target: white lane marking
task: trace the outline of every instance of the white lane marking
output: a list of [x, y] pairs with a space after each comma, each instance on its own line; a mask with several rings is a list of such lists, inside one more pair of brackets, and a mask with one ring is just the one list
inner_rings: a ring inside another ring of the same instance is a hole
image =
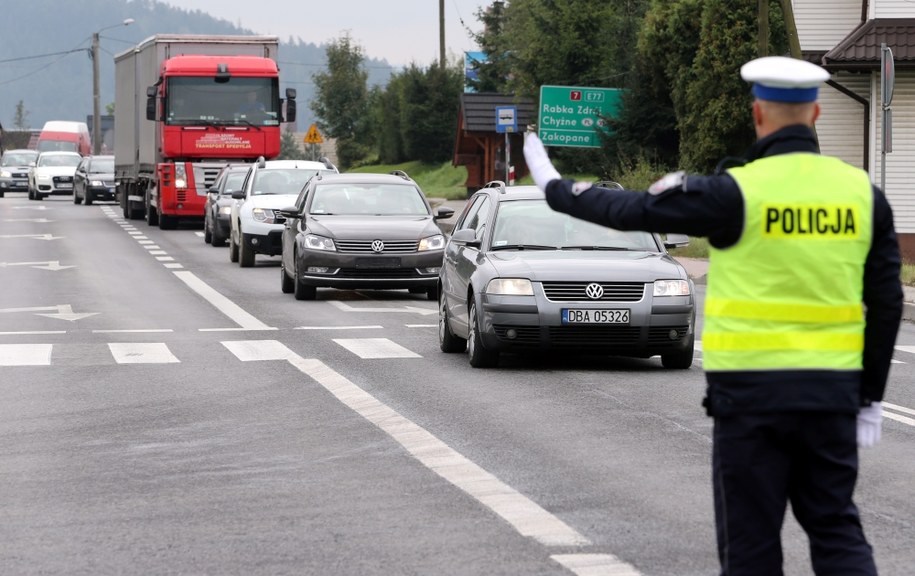
[[437, 328], [439, 324], [406, 324], [405, 326], [408, 328]]
[[147, 364], [178, 363], [180, 362], [169, 350], [166, 344], [162, 343], [109, 343], [108, 345], [112, 355], [118, 364]]
[[155, 260], [162, 262], [170, 262], [174, 261], [174, 258], [170, 256], [156, 256]]
[[197, 231], [199, 232], [195, 232], [195, 236], [196, 235], [199, 237], [203, 237], [205, 233]]
[[609, 554], [556, 554], [549, 557], [555, 561], [579, 576], [639, 576], [643, 575], [637, 569]]
[[895, 349], [901, 351], [911, 353], [915, 353], [915, 346], [895, 346]]
[[139, 235], [141, 236], [136, 236], [133, 238], [139, 242], [137, 243], [143, 244], [149, 242], [153, 242], [148, 239], [148, 237], [144, 235]]
[[2, 344], [0, 347], [0, 366], [41, 366], [50, 365], [52, 348], [52, 344]]
[[[138, 243], [142, 245], [149, 245], [154, 244], [154, 241], [150, 240], [146, 239], [148, 240], [140, 240]], [[151, 248], [151, 246], [146, 246], [147, 248]]]
[[694, 343], [694, 350], [697, 351], [702, 351], [702, 341], [700, 340], [696, 340]]
[[155, 255], [165, 255], [169, 254], [165, 251], [160, 249], [158, 250], [149, 250], [148, 254]]
[[408, 305], [401, 307], [354, 307], [340, 301], [334, 300], [330, 300], [326, 302], [344, 312], [367, 313], [388, 313], [405, 312], [416, 313], [424, 315], [438, 314], [438, 308], [424, 308]]
[[364, 359], [403, 358], [421, 358], [421, 356], [386, 338], [366, 338], [362, 339], [333, 339], [333, 341], [342, 346], [351, 352]]
[[171, 333], [174, 331], [171, 329], [112, 329], [108, 330], [92, 330], [92, 333], [104, 334], [107, 333]]
[[915, 410], [905, 407], [886, 402], [885, 401], [881, 403], [884, 408], [888, 408], [911, 415], [915, 415]]
[[882, 406], [886, 409], [882, 412], [885, 417], [910, 426], [915, 426], [915, 419], [895, 414], [888, 410], [893, 410], [915, 416], [915, 410], [909, 408], [886, 402], [882, 402]]
[[380, 325], [363, 325], [361, 326], [301, 326], [293, 328], [296, 330], [348, 330], [371, 329], [381, 329], [384, 327]]
[[132, 230], [128, 232], [131, 236], [142, 236], [143, 234], [144, 233], [137, 230]]
[[153, 244], [153, 245], [144, 246], [145, 249], [150, 250], [157, 250], [161, 248], [157, 245]]
[[316, 381], [345, 405], [389, 435], [422, 464], [478, 501], [508, 522], [522, 535], [534, 539], [547, 546], [581, 546], [591, 544], [588, 539], [553, 515], [456, 451], [423, 428], [414, 423], [354, 384], [319, 360], [302, 358], [277, 341], [251, 341], [247, 342], [223, 342], [241, 360], [270, 359], [286, 359], [304, 374]]
[[276, 330], [268, 326], [241, 308], [236, 304], [212, 288], [189, 271], [177, 271], [173, 273], [190, 288], [209, 302], [221, 312], [245, 329], [256, 330]]
[[66, 331], [28, 331], [14, 332], [0, 332], [0, 335], [43, 335], [62, 334], [66, 334]]
[[167, 263], [163, 265], [165, 266], [163, 267], [170, 269], [183, 269], [183, 265], [179, 263]]

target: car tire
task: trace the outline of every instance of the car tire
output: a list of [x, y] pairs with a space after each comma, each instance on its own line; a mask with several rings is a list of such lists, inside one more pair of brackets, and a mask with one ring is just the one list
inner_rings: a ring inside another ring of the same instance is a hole
[[28, 199], [31, 200], [36, 200], [34, 191], [32, 190], [34, 189], [29, 188], [28, 193]]
[[255, 262], [255, 251], [249, 244], [244, 241], [243, 235], [239, 231], [239, 237], [240, 241], [239, 248], [239, 265], [243, 268], [249, 268], [254, 266]]
[[455, 336], [450, 327], [448, 314], [443, 295], [439, 299], [439, 321], [438, 332], [440, 348], [444, 353], [456, 353], [465, 351], [467, 346], [467, 340], [459, 337]]
[[229, 245], [229, 252], [230, 262], [237, 263], [239, 259], [239, 249], [238, 245], [235, 241], [234, 237], [230, 232]]
[[439, 294], [439, 290], [437, 286], [426, 288], [426, 297], [428, 301], [438, 301]]
[[92, 195], [90, 191], [87, 190], [85, 194], [85, 205], [90, 207], [93, 203]]
[[226, 244], [226, 238], [220, 235], [214, 231], [212, 235], [211, 242], [211, 246], [216, 247], [224, 247]]
[[[82, 197], [81, 199], [75, 191], [74, 190], [73, 197], [73, 203], [79, 206], [82, 202]], [[87, 205], [89, 204], [87, 201]]]
[[667, 369], [678, 369], [682, 370], [689, 369], [693, 363], [694, 351], [694, 335], [690, 340], [688, 347], [684, 350], [661, 355], [662, 366]]
[[470, 364], [475, 368], [484, 368], [493, 367], [498, 364], [499, 352], [494, 350], [487, 350], [483, 344], [479, 326], [479, 322], [475, 303], [472, 299], [473, 297], [471, 294], [471, 302], [469, 310], [469, 324], [470, 328], [468, 336], [467, 345], [468, 356]]
[[207, 244], [212, 244], [212, 228], [210, 224], [210, 219], [208, 214], [205, 218], [204, 227], [204, 242]]
[[282, 293], [287, 294], [293, 293], [294, 289], [294, 280], [288, 276], [286, 272], [285, 267], [283, 263], [280, 264], [281, 280], [281, 289]]
[[302, 282], [297, 268], [298, 264], [296, 260], [294, 269], [295, 275], [293, 281], [294, 289], [293, 293], [296, 300], [316, 300], [316, 287], [307, 285]]

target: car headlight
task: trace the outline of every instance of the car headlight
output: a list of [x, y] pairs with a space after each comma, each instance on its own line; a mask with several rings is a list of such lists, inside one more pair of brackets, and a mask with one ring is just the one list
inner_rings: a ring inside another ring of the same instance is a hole
[[486, 293], [500, 295], [514, 295], [533, 296], [533, 289], [530, 280], [521, 278], [497, 278], [490, 281], [485, 290]]
[[9, 171], [0, 171], [0, 177], [5, 178], [10, 178], [12, 177], [12, 173]]
[[443, 235], [436, 235], [422, 239], [419, 243], [418, 249], [419, 251], [440, 250], [444, 248], [445, 243], [445, 239]]
[[219, 214], [224, 215], [230, 215], [232, 210], [232, 206], [224, 206], [219, 208]]
[[98, 180], [91, 180], [90, 183], [91, 186], [96, 187], [100, 187], [104, 186], [104, 183], [102, 181]]
[[309, 249], [331, 251], [336, 251], [335, 245], [332, 239], [312, 234], [307, 234], [304, 238], [305, 247]]
[[252, 209], [252, 218], [257, 221], [261, 222], [265, 222], [268, 218], [272, 218], [273, 214], [272, 210], [256, 207]]
[[653, 297], [676, 296], [688, 296], [690, 293], [690, 289], [688, 281], [684, 280], [658, 280], [653, 283]]

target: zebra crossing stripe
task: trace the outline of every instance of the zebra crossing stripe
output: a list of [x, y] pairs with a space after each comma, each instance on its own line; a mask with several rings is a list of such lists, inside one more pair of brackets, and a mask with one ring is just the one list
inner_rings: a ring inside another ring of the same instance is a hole
[[52, 348], [52, 344], [2, 344], [0, 347], [0, 366], [39, 366], [50, 365]]
[[109, 343], [108, 345], [112, 355], [118, 364], [146, 364], [179, 363], [180, 361], [169, 350], [166, 344], [162, 343]]
[[362, 339], [333, 339], [333, 341], [342, 346], [351, 352], [363, 359], [404, 358], [421, 358], [421, 356], [398, 344], [386, 338], [364, 338]]

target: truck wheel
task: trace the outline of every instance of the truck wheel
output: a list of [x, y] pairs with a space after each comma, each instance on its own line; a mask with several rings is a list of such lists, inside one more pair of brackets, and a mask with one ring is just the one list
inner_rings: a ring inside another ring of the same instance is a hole
[[161, 230], [171, 230], [176, 229], [178, 225], [178, 221], [177, 217], [172, 216], [163, 214], [158, 216], [159, 223], [158, 225]]
[[159, 221], [158, 214], [154, 208], [148, 204], [146, 206], [146, 220], [148, 225], [152, 227], [158, 225]]
[[126, 197], [126, 191], [121, 199], [121, 205], [123, 218], [126, 220], [129, 220], [133, 218], [133, 214], [130, 208], [130, 201]]
[[253, 267], [255, 262], [255, 253], [252, 247], [244, 241], [243, 234], [239, 234], [241, 241], [239, 245], [239, 261], [240, 267]]

